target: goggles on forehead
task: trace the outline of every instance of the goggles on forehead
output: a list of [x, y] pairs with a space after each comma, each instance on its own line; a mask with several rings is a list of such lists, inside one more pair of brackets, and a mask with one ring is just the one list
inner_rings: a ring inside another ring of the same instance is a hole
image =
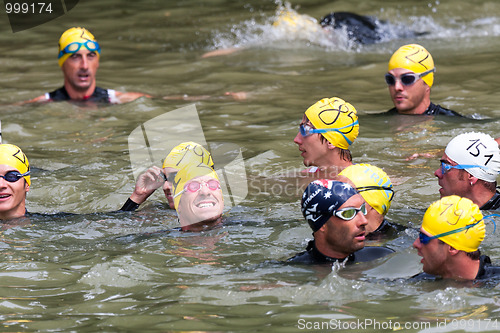
[[83, 45], [87, 50], [91, 51], [95, 51], [99, 53], [101, 52], [100, 46], [99, 45], [96, 41], [88, 40], [84, 42], [73, 42], [67, 45], [64, 49], [59, 52], [58, 59], [62, 57], [65, 54], [73, 54], [79, 51]]
[[199, 191], [203, 185], [208, 187], [210, 190], [214, 191], [220, 189], [220, 183], [217, 179], [212, 179], [205, 182], [192, 181], [185, 184], [184, 189], [175, 195], [174, 198], [175, 198], [183, 193], [187, 191], [193, 193]]
[[334, 211], [334, 215], [343, 220], [347, 221], [351, 220], [360, 212], [364, 215], [368, 214], [367, 213], [366, 206], [364, 202], [360, 207], [361, 208], [349, 207]]
[[440, 161], [441, 165], [441, 172], [443, 175], [445, 174], [452, 169], [462, 169], [477, 168], [486, 169], [485, 167], [476, 165], [459, 165], [461, 164], [456, 165], [452, 165], [447, 162], [443, 161]]
[[394, 191], [392, 187], [380, 186], [365, 186], [361, 187], [357, 187], [357, 191], [359, 192], [375, 190], [383, 191], [387, 191], [390, 193], [389, 196], [389, 201], [393, 201], [392, 200], [394, 196]]
[[413, 84], [419, 79], [433, 72], [435, 72], [435, 68], [431, 69], [422, 73], [407, 73], [403, 74], [398, 78], [393, 75], [389, 73], [385, 74], [385, 79], [387, 84], [391, 86], [395, 85], [397, 81], [399, 79], [404, 86], [409, 86]]
[[8, 171], [4, 176], [0, 175], [0, 178], [2, 178], [9, 182], [13, 183], [16, 182], [23, 177], [26, 176], [30, 175], [30, 171], [26, 171], [28, 172], [22, 174], [17, 171]]

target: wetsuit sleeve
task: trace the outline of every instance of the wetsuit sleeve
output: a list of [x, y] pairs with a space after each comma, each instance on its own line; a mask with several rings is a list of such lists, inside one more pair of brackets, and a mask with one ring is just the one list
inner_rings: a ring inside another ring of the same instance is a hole
[[133, 201], [129, 198], [128, 198], [126, 202], [122, 207], [120, 210], [121, 211], [135, 211], [140, 205]]

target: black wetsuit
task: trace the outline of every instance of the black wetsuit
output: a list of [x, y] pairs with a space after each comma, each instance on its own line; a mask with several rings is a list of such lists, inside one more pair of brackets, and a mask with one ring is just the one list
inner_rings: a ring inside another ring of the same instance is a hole
[[[105, 89], [98, 87], [96, 87], [92, 95], [83, 100], [88, 101], [100, 103], [112, 103], [110, 95], [114, 94], [114, 90]], [[46, 93], [47, 100], [52, 101], [67, 101], [71, 99], [64, 86], [47, 94]]]
[[287, 260], [286, 263], [299, 264], [332, 264], [336, 262], [343, 262], [345, 259], [347, 264], [371, 261], [385, 256], [394, 252], [394, 250], [386, 247], [372, 246], [368, 246], [351, 254], [345, 258], [333, 258], [325, 255], [316, 248], [314, 240], [311, 240], [308, 244], [306, 251], [302, 252]]
[[129, 198], [128, 198], [126, 202], [120, 209], [120, 211], [135, 211], [140, 205], [135, 202]]
[[384, 40], [384, 37], [391, 37], [390, 35], [397, 31], [397, 38], [406, 38], [426, 34], [424, 33], [417, 33], [413, 31], [401, 29], [396, 29], [388, 23], [369, 16], [364, 16], [349, 12], [334, 12], [327, 15], [320, 20], [321, 27], [331, 27], [334, 29], [345, 29], [350, 40], [360, 44], [373, 44]]
[[482, 210], [493, 210], [500, 211], [500, 193], [498, 189], [498, 187], [496, 192], [490, 200], [482, 206], [479, 208]]
[[[477, 281], [482, 281], [495, 278], [500, 279], [500, 266], [493, 266], [489, 257], [485, 255], [481, 255], [479, 261], [480, 259], [480, 264], [478, 272], [474, 280]], [[430, 280], [437, 280], [442, 278], [423, 272], [409, 278], [413, 281]]]
[[406, 227], [402, 225], [396, 223], [390, 222], [384, 218], [383, 222], [381, 224], [377, 229], [370, 233], [366, 235], [366, 239], [370, 240], [391, 239], [396, 238], [399, 232], [403, 231], [407, 228]]
[[[445, 108], [439, 105], [436, 105], [431, 102], [429, 106], [425, 112], [420, 115], [437, 115], [452, 116], [465, 117], [452, 110], [448, 109]], [[391, 115], [398, 114], [399, 114], [396, 108], [394, 107], [383, 114]]]

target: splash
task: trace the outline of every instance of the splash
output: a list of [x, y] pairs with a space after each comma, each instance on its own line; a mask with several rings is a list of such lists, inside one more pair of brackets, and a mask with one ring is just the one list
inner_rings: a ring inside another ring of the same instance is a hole
[[[370, 46], [362, 44], [345, 25], [333, 28], [332, 26], [322, 27], [319, 20], [306, 14], [300, 14], [287, 2], [276, 1], [277, 7], [273, 15], [250, 19], [231, 26], [228, 31], [215, 31], [211, 40], [212, 48], [218, 49], [247, 48], [251, 47], [279, 49], [306, 49], [314, 46], [327, 51], [361, 52]], [[379, 44], [400, 40], [408, 41], [421, 40], [436, 40], [454, 38], [461, 38], [468, 39], [475, 37], [496, 36], [500, 35], [500, 19], [495, 17], [476, 18], [469, 22], [464, 22], [461, 18], [446, 17], [438, 13], [438, 9], [434, 8], [426, 15], [420, 16], [404, 15], [399, 12], [395, 13], [391, 10], [386, 10], [382, 8], [379, 13], [380, 19], [373, 17], [364, 17], [374, 24], [378, 39], [375, 43]], [[392, 17], [390, 21], [382, 19], [388, 16]]]

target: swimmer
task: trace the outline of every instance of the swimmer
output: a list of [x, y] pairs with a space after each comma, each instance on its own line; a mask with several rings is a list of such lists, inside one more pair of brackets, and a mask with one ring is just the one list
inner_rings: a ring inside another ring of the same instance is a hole
[[59, 41], [58, 62], [62, 70], [64, 77], [64, 83], [63, 87], [28, 101], [29, 102], [68, 101], [90, 101], [94, 102], [116, 104], [130, 102], [140, 97], [152, 97], [146, 94], [137, 92], [121, 92], [110, 89], [104, 89], [96, 86], [96, 78], [101, 52], [101, 48], [95, 38], [87, 29], [80, 27], [74, 27], [65, 31], [61, 36]]
[[444, 197], [430, 205], [424, 216], [419, 237], [413, 242], [413, 247], [418, 250], [418, 255], [422, 257], [421, 261], [424, 272], [413, 277], [415, 279], [433, 279], [437, 277], [459, 280], [483, 280], [495, 277], [500, 277], [500, 267], [491, 265], [491, 259], [487, 256], [481, 254], [479, 247], [485, 236], [485, 229], [484, 218], [478, 206], [468, 199], [457, 196]]
[[[299, 14], [291, 8], [280, 7], [277, 10], [276, 18], [273, 23], [273, 27], [288, 32], [286, 35], [299, 33], [303, 36], [314, 39], [321, 34], [330, 39], [336, 39], [335, 33], [341, 31], [347, 34], [348, 43], [354, 46], [360, 45], [373, 44], [395, 38], [406, 38], [415, 37], [424, 34], [395, 27], [387, 22], [379, 20], [375, 17], [360, 15], [350, 12], [333, 12], [323, 17], [319, 21], [309, 15]], [[211, 51], [202, 55], [203, 58], [232, 54], [242, 48], [234, 47]]]
[[388, 175], [381, 169], [375, 166], [368, 164], [355, 164], [346, 168], [339, 173], [339, 180], [343, 180], [342, 177], [346, 177], [346, 182], [352, 182], [354, 186], [366, 202], [366, 207], [367, 211], [366, 218], [368, 222], [366, 226], [367, 239], [372, 239], [385, 238], [390, 236], [394, 236], [399, 232], [405, 230], [404, 226], [394, 223], [388, 221], [385, 217], [389, 210], [394, 196], [394, 192], [393, 185]]
[[305, 166], [310, 167], [306, 172], [311, 173], [317, 172], [321, 169], [326, 168], [331, 169], [334, 173], [352, 165], [352, 158], [349, 147], [357, 137], [359, 132], [359, 126], [357, 113], [355, 108], [349, 103], [337, 97], [322, 99], [307, 109], [299, 126], [299, 131], [293, 142], [297, 144]]
[[30, 168], [28, 159], [19, 147], [11, 144], [0, 144], [0, 220], [9, 220], [25, 216], [26, 212], [26, 195], [30, 188], [31, 181], [30, 176]]
[[172, 149], [165, 159], [161, 168], [154, 166], [151, 167], [138, 177], [135, 186], [134, 191], [120, 210], [125, 211], [134, 211], [143, 203], [160, 187], [162, 187], [170, 209], [175, 209], [174, 201], [172, 194], [172, 186], [176, 173], [181, 169], [189, 165], [196, 165], [203, 164], [209, 166], [213, 171], [214, 165], [211, 154], [200, 144], [193, 142], [183, 142]]
[[178, 171], [174, 179], [173, 196], [175, 208], [178, 214], [179, 222], [183, 231], [200, 231], [213, 228], [221, 224], [224, 205], [223, 196], [219, 179], [215, 171], [207, 165], [203, 164], [195, 165], [191, 164], [184, 167]]
[[462, 116], [456, 112], [432, 103], [430, 99], [430, 93], [434, 80], [434, 74], [436, 70], [432, 56], [425, 48], [417, 44], [409, 44], [401, 47], [391, 56], [388, 66], [388, 73], [385, 74], [385, 78], [394, 107], [385, 113], [388, 114], [429, 115]]
[[322, 179], [310, 183], [302, 196], [301, 207], [302, 212], [313, 232], [313, 239], [309, 243], [305, 251], [287, 260], [288, 263], [314, 264], [331, 264], [335, 262], [353, 263], [374, 260], [394, 252], [393, 250], [385, 247], [365, 247], [366, 229], [368, 222], [366, 218], [367, 211], [366, 204], [362, 196], [350, 185], [344, 182]]
[[483, 210], [495, 210], [500, 211], [500, 193], [496, 187], [497, 183], [496, 180], [500, 172], [500, 150], [497, 142], [490, 136], [486, 134], [478, 132], [469, 132], [457, 136], [448, 143], [440, 161], [441, 165], [433, 174], [438, 178], [438, 183], [441, 188], [439, 190], [441, 197], [453, 195], [457, 195], [471, 200]]

